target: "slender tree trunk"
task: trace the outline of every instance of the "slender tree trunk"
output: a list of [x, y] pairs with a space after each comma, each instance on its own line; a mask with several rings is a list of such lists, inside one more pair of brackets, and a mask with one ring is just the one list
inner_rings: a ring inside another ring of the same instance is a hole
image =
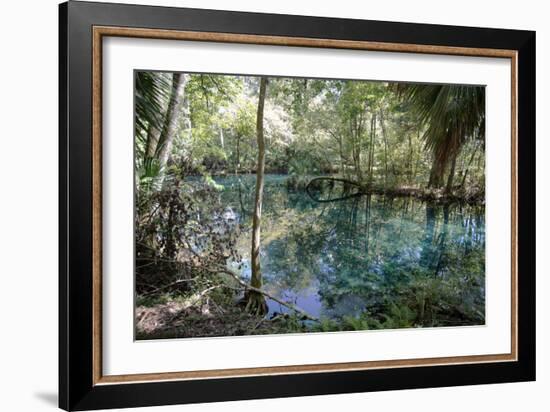
[[408, 163], [408, 181], [409, 185], [412, 185], [412, 182], [414, 174], [413, 169], [414, 165], [414, 155], [412, 141], [411, 132], [407, 132], [408, 138], [409, 154]]
[[353, 158], [356, 177], [358, 181], [363, 181], [363, 174], [361, 166], [361, 149], [360, 134], [359, 129], [357, 123], [357, 118], [353, 118], [353, 121], [350, 121], [350, 134], [352, 137], [352, 154]]
[[376, 114], [374, 113], [371, 118], [371, 128], [370, 145], [368, 175], [368, 186], [372, 185], [373, 181], [373, 172], [374, 154], [374, 150], [376, 130]]
[[384, 110], [380, 109], [380, 123], [384, 140], [384, 154], [385, 174], [385, 178], [384, 180], [385, 188], [388, 188], [387, 177], [388, 179], [388, 166], [387, 153], [388, 149], [387, 134], [384, 121], [383, 111]]
[[[256, 181], [255, 202], [253, 217], [251, 260], [251, 286], [258, 289], [262, 288], [262, 278], [260, 260], [260, 252], [261, 220], [263, 197], [264, 180], [265, 158], [265, 143], [263, 122], [264, 114], [264, 105], [267, 86], [268, 81], [266, 77], [262, 77], [260, 81], [260, 87], [258, 103], [256, 131], [258, 154]], [[264, 296], [253, 291], [249, 291], [247, 296], [246, 309], [251, 312], [257, 314], [262, 315], [267, 312], [267, 306]]]
[[464, 172], [460, 186], [461, 190], [464, 187], [469, 169], [474, 159], [478, 149], [479, 145], [476, 145], [473, 151], [468, 163]]
[[343, 144], [341, 136], [340, 136], [338, 140], [339, 151], [340, 159], [340, 165], [341, 169], [340, 173], [343, 177], [347, 177], [347, 173], [346, 172], [344, 155], [343, 148]]
[[237, 134], [236, 139], [236, 151], [235, 170], [235, 175], [237, 178], [240, 167], [240, 134]]
[[184, 100], [184, 92], [188, 77], [186, 74], [174, 73], [173, 76], [172, 89], [165, 120], [163, 129], [160, 138], [160, 147], [157, 147], [159, 163], [162, 169], [166, 166], [170, 155], [174, 139], [178, 131], [180, 122], [180, 115], [182, 111]]
[[358, 181], [362, 181], [363, 179], [363, 174], [361, 166], [361, 159], [360, 161], [361, 155], [359, 145], [357, 142], [353, 144], [355, 145], [354, 152], [354, 161], [356, 173]]
[[224, 137], [223, 133], [223, 129], [220, 127], [219, 131], [220, 143], [222, 150], [226, 149], [225, 148]]

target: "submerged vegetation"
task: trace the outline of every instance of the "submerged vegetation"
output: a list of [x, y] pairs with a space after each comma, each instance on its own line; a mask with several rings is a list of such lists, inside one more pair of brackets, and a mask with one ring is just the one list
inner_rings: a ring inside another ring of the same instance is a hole
[[484, 135], [484, 90], [483, 86], [399, 84], [376, 82], [152, 72], [138, 72], [135, 77], [136, 259], [136, 322], [138, 339], [449, 326], [476, 325], [485, 322]]

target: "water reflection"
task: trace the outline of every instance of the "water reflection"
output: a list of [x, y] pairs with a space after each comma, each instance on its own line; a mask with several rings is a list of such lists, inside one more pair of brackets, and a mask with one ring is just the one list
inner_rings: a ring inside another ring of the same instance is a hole
[[[485, 241], [484, 208], [461, 205], [437, 205], [406, 197], [397, 198], [369, 195], [353, 197], [335, 202], [318, 202], [302, 191], [291, 191], [286, 188], [284, 176], [268, 176], [266, 180], [263, 209], [261, 262], [265, 288], [274, 295], [295, 303], [313, 316], [332, 319], [347, 317], [367, 317], [370, 327], [404, 327], [484, 324], [485, 316]], [[237, 214], [243, 229], [239, 247], [244, 258], [243, 275], [249, 276], [248, 260], [250, 245], [251, 210], [253, 205], [255, 175], [216, 179], [224, 188], [221, 194], [225, 203]], [[269, 302], [270, 314], [287, 312], [286, 308], [274, 302]]]

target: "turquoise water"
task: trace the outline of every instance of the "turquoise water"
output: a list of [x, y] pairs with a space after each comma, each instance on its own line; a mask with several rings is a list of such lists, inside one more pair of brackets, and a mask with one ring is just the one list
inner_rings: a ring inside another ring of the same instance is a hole
[[[332, 202], [317, 202], [305, 192], [286, 189], [286, 176], [267, 175], [265, 185], [261, 239], [261, 265], [265, 289], [273, 295], [295, 304], [313, 316], [335, 320], [346, 318], [368, 319], [372, 328], [474, 325], [485, 323], [485, 229], [484, 208], [464, 205], [437, 205], [412, 198], [365, 195]], [[242, 228], [238, 246], [242, 256], [242, 275], [249, 278], [250, 231], [254, 198], [255, 175], [214, 179], [223, 187], [221, 195], [228, 212], [237, 218]], [[273, 301], [269, 301], [269, 316], [289, 312], [286, 308]], [[319, 198], [335, 198], [341, 189], [333, 187], [330, 192], [320, 191]]]

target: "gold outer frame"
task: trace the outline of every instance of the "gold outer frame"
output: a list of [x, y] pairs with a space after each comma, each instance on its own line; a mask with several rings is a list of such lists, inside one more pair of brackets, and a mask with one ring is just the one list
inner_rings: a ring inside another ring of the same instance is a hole
[[[92, 175], [93, 197], [92, 202], [93, 260], [92, 265], [93, 287], [93, 384], [97, 385], [176, 380], [207, 379], [253, 376], [329, 372], [392, 368], [517, 361], [518, 350], [517, 321], [518, 304], [517, 261], [518, 252], [517, 203], [517, 187], [518, 183], [517, 164], [517, 51], [511, 50], [377, 42], [240, 34], [152, 29], [105, 26], [94, 26], [92, 50], [92, 107]], [[355, 362], [226, 369], [118, 375], [103, 375], [102, 368], [102, 185], [102, 41], [105, 36], [246, 44], [342, 49], [447, 55], [506, 58], [511, 60], [511, 231], [511, 352], [507, 354], [497, 354]]]

